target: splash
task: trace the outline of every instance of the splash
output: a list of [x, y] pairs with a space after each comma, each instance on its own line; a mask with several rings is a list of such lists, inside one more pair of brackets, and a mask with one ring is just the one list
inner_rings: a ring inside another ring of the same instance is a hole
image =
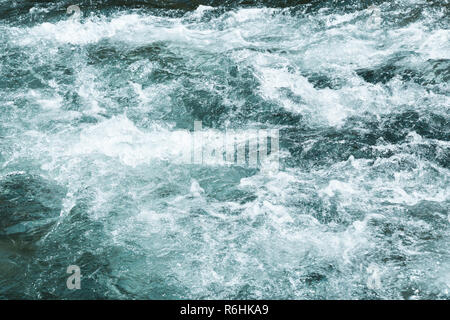
[[[68, 2], [43, 3], [19, 2], [15, 8], [5, 4], [0, 11], [0, 106], [0, 298], [159, 299], [450, 299], [450, 214], [449, 48], [448, 7], [441, 1], [413, 1], [377, 2], [373, 8], [358, 1], [305, 1], [301, 3], [268, 1], [248, 6], [232, 0], [222, 5], [214, 1], [135, 1], [132, 6], [119, 1], [81, 2], [79, 18], [67, 15]], [[257, 134], [248, 140], [234, 136], [236, 150], [244, 150], [246, 164], [274, 147], [280, 170], [266, 170], [251, 165], [220, 165], [184, 160], [195, 133], [195, 121], [201, 121], [211, 159], [221, 154], [224, 132], [278, 132], [276, 139], [267, 139], [266, 149], [251, 158], [253, 145], [259, 145]], [[79, 291], [67, 289], [67, 266], [77, 266], [83, 276]]]

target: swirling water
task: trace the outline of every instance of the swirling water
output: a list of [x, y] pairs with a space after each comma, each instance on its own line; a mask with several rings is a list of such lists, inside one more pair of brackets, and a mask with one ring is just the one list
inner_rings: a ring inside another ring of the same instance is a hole
[[[56, 298], [183, 299], [450, 299], [450, 95], [448, 85], [450, 77], [449, 4], [447, 0], [335, 1], [80, 1], [81, 18], [66, 15], [70, 1], [48, 2], [0, 0], [0, 298], [52, 299]], [[183, 142], [169, 138], [174, 130], [192, 129], [194, 120], [201, 120], [207, 130], [266, 128], [280, 130], [280, 171], [270, 174], [239, 166], [197, 165], [177, 162], [173, 152], [184, 148]], [[66, 286], [68, 265], [79, 265], [82, 275], [82, 289], [70, 291]]]

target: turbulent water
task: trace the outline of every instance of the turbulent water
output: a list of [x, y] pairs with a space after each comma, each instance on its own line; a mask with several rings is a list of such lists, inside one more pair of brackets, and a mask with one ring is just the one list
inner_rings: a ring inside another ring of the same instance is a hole
[[[0, 298], [51, 299], [107, 298], [140, 299], [450, 299], [450, 43], [449, 0], [345, 1], [111, 1], [57, 2], [0, 0]], [[201, 120], [205, 130], [248, 129], [278, 129], [280, 133], [280, 171], [268, 173], [248, 167], [181, 163], [175, 154], [186, 146], [171, 134], [178, 130], [193, 130], [194, 120]], [[81, 267], [81, 290], [69, 290], [66, 285], [69, 265]], [[82, 16], [67, 15], [66, 8], [78, 3]]]

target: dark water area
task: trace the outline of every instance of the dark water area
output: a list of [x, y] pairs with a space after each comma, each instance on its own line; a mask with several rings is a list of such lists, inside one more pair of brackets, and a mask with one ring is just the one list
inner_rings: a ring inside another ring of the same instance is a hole
[[[161, 1], [0, 1], [0, 299], [450, 299], [450, 38], [449, 1], [416, 0], [378, 1], [173, 0]], [[244, 166], [185, 163], [180, 156], [187, 143], [176, 132], [193, 129], [195, 121], [202, 121], [204, 131], [212, 134], [229, 130], [278, 130], [280, 171], [270, 172]], [[81, 290], [67, 289], [67, 267], [77, 265], [82, 273]], [[79, 5], [80, 15], [66, 13], [70, 5]]]

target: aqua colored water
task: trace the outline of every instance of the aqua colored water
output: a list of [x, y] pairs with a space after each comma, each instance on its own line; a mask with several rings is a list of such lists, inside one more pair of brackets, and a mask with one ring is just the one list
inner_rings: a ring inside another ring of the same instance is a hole
[[[96, 299], [450, 299], [450, 25], [448, 0], [346, 1], [113, 1], [57, 2], [0, 0], [0, 299]], [[205, 165], [179, 161], [178, 152], [185, 147], [183, 140], [172, 138], [176, 130], [193, 130], [194, 120], [201, 120], [206, 131], [270, 129], [280, 130], [280, 171], [269, 173], [243, 166]], [[82, 274], [80, 291], [66, 288], [67, 266], [78, 265]], [[66, 8], [78, 3], [82, 16], [67, 15]]]

